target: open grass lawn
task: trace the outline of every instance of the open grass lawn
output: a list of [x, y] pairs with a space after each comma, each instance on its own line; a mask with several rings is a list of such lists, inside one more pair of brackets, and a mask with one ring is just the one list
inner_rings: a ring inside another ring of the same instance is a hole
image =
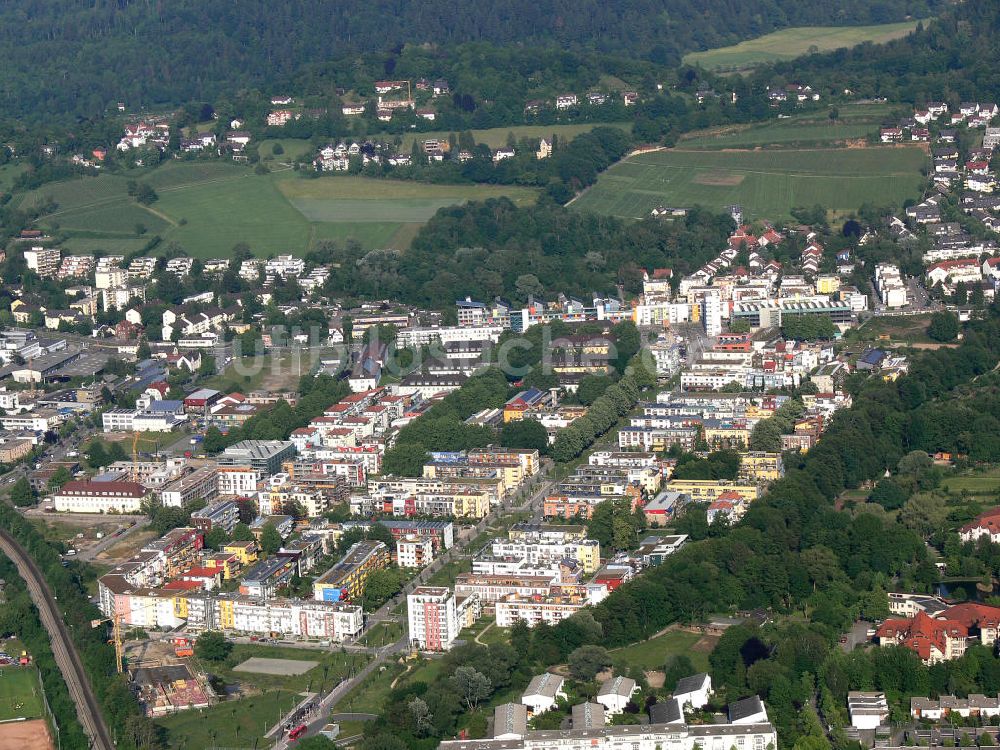
[[867, 341], [878, 341], [903, 342], [908, 344], [932, 342], [925, 332], [930, 323], [931, 313], [922, 315], [906, 316], [880, 316], [869, 319], [862, 328], [857, 329], [857, 335], [860, 340]]
[[166, 731], [166, 746], [180, 750], [201, 750], [214, 746], [236, 748], [265, 747], [269, 745], [264, 738], [266, 731], [278, 721], [280, 717], [302, 699], [298, 694], [285, 690], [274, 690], [253, 697], [222, 703], [206, 709], [185, 711], [156, 720], [156, 724]]
[[602, 175], [597, 183], [572, 204], [576, 209], [628, 218], [645, 218], [656, 205], [687, 207], [699, 205], [718, 210], [732, 204], [742, 204], [745, 215], [753, 218], [777, 219], [788, 217], [793, 207], [820, 204], [837, 213], [854, 211], [865, 202], [902, 204], [905, 199], [918, 196], [925, 180], [920, 171], [927, 161], [925, 150], [915, 147], [861, 149], [788, 149], [720, 152], [673, 149], [638, 155], [619, 162]]
[[[222, 665], [206, 663], [201, 665], [206, 671], [219, 676], [228, 683], [238, 683], [264, 691], [283, 690], [299, 692], [308, 690], [317, 691], [324, 683], [327, 689], [342, 680], [352, 671], [361, 669], [368, 660], [368, 656], [363, 654], [331, 652], [311, 649], [285, 648], [279, 646], [248, 644], [237, 644], [230, 655]], [[299, 675], [277, 675], [232, 671], [234, 667], [253, 657], [298, 660], [317, 662], [317, 666]]]
[[993, 496], [1000, 492], [1000, 468], [994, 468], [984, 471], [978, 471], [947, 478], [942, 483], [942, 488], [951, 493], [957, 493], [966, 492], [975, 496]]
[[400, 622], [388, 621], [383, 621], [375, 624], [364, 636], [361, 640], [362, 644], [367, 646], [380, 647], [398, 641], [403, 634], [406, 626]]
[[703, 638], [699, 634], [676, 630], [665, 633], [648, 640], [611, 651], [612, 658], [625, 660], [630, 664], [645, 670], [662, 670], [669, 657], [683, 654], [689, 657], [697, 670], [704, 671], [708, 669], [708, 654], [711, 649], [706, 649], [708, 642], [704, 642], [698, 649], [693, 647]]
[[[283, 138], [285, 139], [267, 139], [261, 142], [258, 150], [261, 160], [267, 160], [272, 159], [276, 162], [291, 162], [301, 160], [306, 160], [314, 156], [314, 149], [310, 140], [302, 139]], [[274, 154], [273, 149], [276, 144], [280, 144], [283, 150], [282, 154]]]
[[791, 59], [808, 53], [829, 51], [846, 47], [850, 47], [866, 42], [882, 43], [908, 35], [917, 25], [917, 20], [898, 23], [866, 26], [836, 27], [799, 27], [789, 28], [731, 46], [686, 54], [683, 59], [686, 64], [697, 65], [707, 69], [739, 70], [753, 67], [764, 63]]
[[884, 104], [858, 104], [839, 107], [836, 120], [831, 120], [828, 111], [813, 112], [780, 119], [773, 119], [760, 123], [696, 131], [683, 136], [680, 141], [680, 148], [687, 149], [754, 148], [768, 146], [801, 147], [808, 146], [827, 146], [837, 143], [864, 139], [878, 131], [884, 118], [892, 112], [892, 106]]
[[[177, 242], [195, 257], [225, 257], [236, 243], [245, 242], [259, 255], [283, 252], [303, 253], [319, 241], [355, 239], [366, 248], [381, 247], [407, 248], [421, 225], [443, 206], [506, 195], [520, 205], [534, 202], [538, 191], [518, 186], [440, 185], [342, 176], [308, 179], [289, 169], [278, 169], [267, 175], [256, 175], [250, 168], [222, 161], [178, 161], [150, 170], [135, 170], [127, 175], [100, 175], [50, 184], [22, 196], [20, 206], [52, 205], [38, 225], [67, 239], [66, 247], [84, 252], [100, 249], [122, 253], [141, 248], [155, 235], [167, 242]], [[150, 183], [159, 196], [149, 207], [136, 203], [126, 194], [129, 179]]]
[[[632, 124], [628, 122], [612, 122], [610, 123], [586, 123], [516, 126], [504, 128], [496, 128], [471, 131], [477, 143], [484, 143], [495, 149], [506, 145], [509, 133], [513, 133], [516, 139], [529, 138], [550, 138], [554, 135], [564, 142], [572, 139], [597, 127], [612, 126], [631, 131]], [[429, 139], [448, 140], [449, 131], [436, 131], [438, 132], [409, 133], [402, 136], [401, 152], [408, 154], [415, 140], [423, 141]], [[386, 134], [377, 137], [391, 141], [393, 136]]]
[[404, 671], [406, 667], [394, 662], [381, 665], [378, 669], [337, 703], [335, 711], [340, 712], [351, 712], [381, 714], [385, 707], [385, 703], [390, 691], [393, 680]]
[[[27, 667], [0, 667], [0, 721], [22, 718], [30, 719], [43, 717], [43, 707], [40, 687], [37, 672], [33, 666]], [[19, 656], [21, 646], [8, 644], [6, 647], [11, 656]]]

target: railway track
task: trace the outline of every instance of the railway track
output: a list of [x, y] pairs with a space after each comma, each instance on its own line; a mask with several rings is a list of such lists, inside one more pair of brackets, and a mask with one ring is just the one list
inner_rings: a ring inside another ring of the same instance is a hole
[[31, 557], [9, 532], [0, 528], [0, 550], [12, 560], [27, 585], [29, 593], [39, 612], [41, 621], [50, 636], [53, 653], [77, 709], [77, 714], [86, 733], [90, 737], [92, 750], [114, 750], [115, 746], [103, 716], [101, 709], [52, 593], [41, 571]]

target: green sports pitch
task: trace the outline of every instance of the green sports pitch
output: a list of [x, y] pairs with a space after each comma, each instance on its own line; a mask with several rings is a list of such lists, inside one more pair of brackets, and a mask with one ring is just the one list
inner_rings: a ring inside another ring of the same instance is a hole
[[655, 206], [690, 207], [698, 205], [717, 210], [739, 203], [748, 217], [779, 220], [790, 216], [792, 207], [821, 205], [836, 214], [852, 213], [865, 203], [901, 205], [906, 199], [918, 197], [926, 179], [920, 174], [928, 158], [925, 150], [916, 146], [845, 149], [763, 149], [740, 151], [665, 150], [636, 155], [614, 165], [599, 178], [598, 182], [570, 205], [578, 210], [636, 219], [648, 217]]
[[37, 673], [34, 667], [2, 666], [0, 670], [0, 721], [6, 721], [16, 719], [29, 719], [38, 718], [43, 715], [43, 710], [41, 694]]

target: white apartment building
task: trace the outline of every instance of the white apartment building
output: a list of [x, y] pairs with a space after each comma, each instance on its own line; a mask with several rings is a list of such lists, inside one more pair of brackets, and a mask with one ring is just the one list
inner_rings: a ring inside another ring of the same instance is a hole
[[60, 266], [61, 254], [58, 248], [47, 248], [39, 246], [34, 246], [29, 249], [24, 251], [23, 255], [28, 269], [33, 271], [42, 277], [51, 277], [56, 275]]
[[70, 481], [54, 493], [54, 510], [61, 512], [88, 513], [136, 513], [140, 511], [142, 503], [148, 493], [142, 485], [134, 482], [112, 481], [101, 482], [89, 481]]
[[457, 636], [460, 628], [456, 610], [455, 596], [450, 589], [443, 587], [420, 586], [407, 596], [409, 638], [412, 644], [421, 650], [438, 651], [450, 650]]
[[908, 303], [907, 288], [897, 265], [883, 263], [877, 265], [874, 274], [874, 285], [883, 305], [890, 308], [905, 307]]
[[607, 595], [607, 588], [602, 585], [588, 585], [586, 595], [553, 595], [546, 597], [532, 597], [528, 598], [514, 595], [506, 597], [495, 604], [497, 627], [511, 628], [518, 620], [523, 620], [529, 627], [533, 627], [542, 621], [554, 625], [588, 605], [600, 603]]
[[712, 336], [717, 336], [722, 333], [723, 306], [721, 296], [718, 291], [705, 292], [701, 302], [702, 321], [707, 335]]
[[434, 555], [434, 543], [430, 536], [409, 535], [396, 540], [396, 547], [397, 565], [402, 568], [422, 569], [432, 562]]
[[248, 466], [238, 466], [234, 467], [220, 466], [218, 470], [218, 489], [219, 495], [249, 495], [255, 493], [262, 476], [260, 471]]

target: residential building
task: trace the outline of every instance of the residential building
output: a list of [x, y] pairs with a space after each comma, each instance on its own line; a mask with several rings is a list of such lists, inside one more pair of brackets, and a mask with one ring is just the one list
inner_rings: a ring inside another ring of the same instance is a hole
[[889, 707], [884, 693], [863, 691], [849, 691], [847, 699], [848, 710], [852, 727], [859, 730], [873, 730], [888, 722], [889, 716]]
[[456, 611], [455, 595], [450, 589], [443, 587], [420, 586], [407, 596], [408, 628], [410, 642], [414, 648], [430, 651], [445, 651], [450, 649], [458, 635], [460, 628]]
[[221, 529], [230, 535], [239, 520], [239, 506], [233, 501], [221, 501], [209, 505], [192, 513], [190, 519], [191, 524], [206, 533], [216, 529]]
[[141, 509], [142, 503], [149, 493], [140, 483], [121, 481], [104, 481], [74, 480], [67, 483], [53, 494], [55, 511], [81, 513], [138, 513]]
[[634, 679], [622, 676], [615, 676], [603, 682], [596, 697], [596, 701], [604, 706], [606, 714], [610, 716], [623, 713], [632, 698], [640, 690]]
[[366, 579], [371, 572], [387, 567], [390, 561], [390, 554], [385, 544], [379, 541], [369, 540], [362, 540], [353, 545], [339, 562], [313, 582], [314, 598], [318, 601], [354, 601], [362, 596]]
[[564, 690], [565, 679], [557, 674], [546, 672], [542, 674], [534, 676], [521, 697], [521, 703], [527, 707], [530, 715], [534, 716], [545, 712], [555, 707], [559, 699], [566, 699], [567, 695]]

